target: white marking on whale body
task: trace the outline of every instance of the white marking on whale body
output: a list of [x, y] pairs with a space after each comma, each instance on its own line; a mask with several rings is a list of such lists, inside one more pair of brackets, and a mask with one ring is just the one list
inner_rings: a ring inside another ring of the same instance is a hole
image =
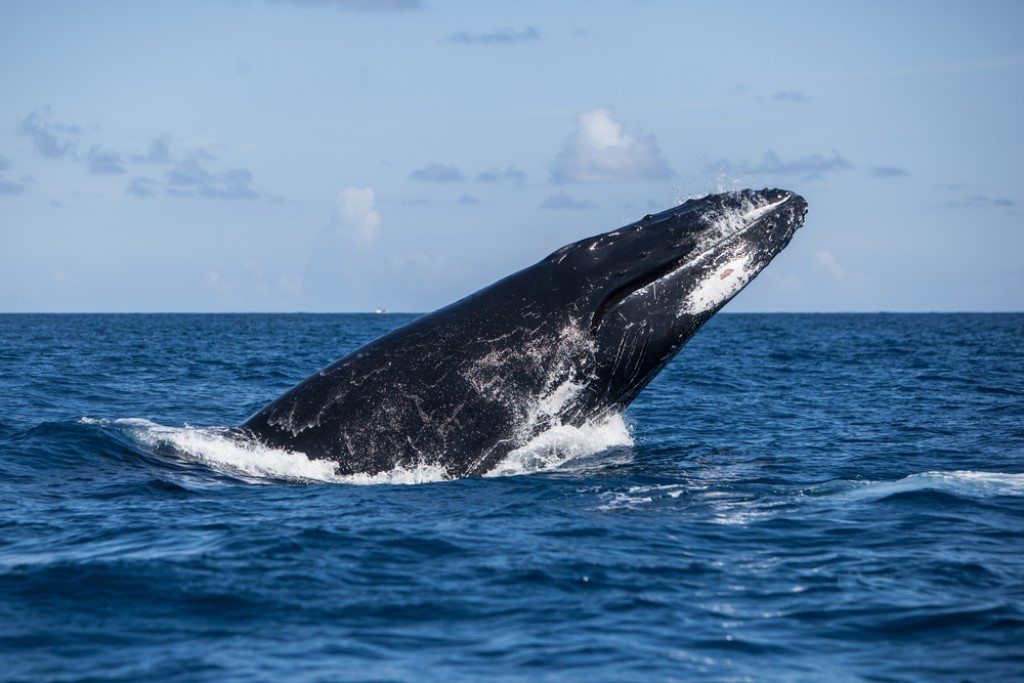
[[560, 411], [577, 395], [584, 389], [585, 385], [582, 383], [568, 379], [559, 384], [547, 394], [541, 397], [537, 404], [537, 413], [541, 416], [557, 416]]
[[750, 227], [758, 220], [772, 210], [786, 202], [791, 196], [787, 194], [774, 202], [756, 202], [745, 198], [741, 205], [735, 208], [730, 208], [718, 213], [710, 213], [704, 219], [718, 229], [718, 238], [726, 238], [734, 235]]
[[702, 280], [694, 287], [681, 306], [679, 313], [695, 315], [711, 310], [738, 293], [760, 270], [754, 266], [753, 254], [738, 250], [739, 245], [732, 246], [734, 254], [729, 256], [716, 256], [714, 252], [717, 246], [755, 226], [757, 221], [791, 198], [788, 194], [773, 202], [757, 203], [745, 200], [741, 206], [706, 218], [717, 229], [701, 247], [704, 251], [692, 263], [699, 263], [708, 258], [730, 258], [726, 262], [711, 268]]
[[694, 315], [711, 310], [740, 291], [750, 280], [754, 273], [750, 267], [752, 258], [749, 254], [742, 254], [725, 263], [708, 271], [704, 278], [696, 285], [684, 301], [679, 313]]

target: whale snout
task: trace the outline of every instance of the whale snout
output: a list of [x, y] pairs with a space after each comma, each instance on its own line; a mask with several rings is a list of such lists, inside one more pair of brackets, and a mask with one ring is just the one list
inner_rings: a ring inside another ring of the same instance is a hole
[[804, 220], [808, 211], [808, 203], [802, 196], [795, 194], [791, 194], [786, 201], [786, 209], [791, 213], [794, 224], [794, 229], [798, 229], [803, 226]]

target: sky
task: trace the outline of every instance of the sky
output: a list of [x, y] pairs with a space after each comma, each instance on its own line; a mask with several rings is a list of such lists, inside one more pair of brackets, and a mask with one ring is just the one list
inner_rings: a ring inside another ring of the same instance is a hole
[[803, 194], [811, 206], [805, 227], [768, 269], [727, 307], [731, 311], [1024, 311], [1024, 2], [699, 3], [644, 1], [243, 0], [83, 2], [1, 0], [0, 13], [0, 311], [430, 311], [542, 258], [562, 245], [713, 191], [777, 186]]

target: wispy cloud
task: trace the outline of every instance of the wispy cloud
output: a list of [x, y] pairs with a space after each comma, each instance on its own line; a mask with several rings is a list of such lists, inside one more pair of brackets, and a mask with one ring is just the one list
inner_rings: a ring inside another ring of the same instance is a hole
[[773, 151], [767, 151], [759, 163], [740, 162], [734, 163], [721, 160], [711, 166], [711, 170], [748, 175], [799, 177], [805, 179], [818, 179], [829, 173], [839, 172], [853, 168], [853, 164], [838, 152], [833, 150], [830, 154], [817, 153], [786, 160], [781, 158]]
[[17, 180], [10, 180], [0, 176], [0, 195], [18, 195], [24, 193], [27, 189], [32, 180], [31, 176], [24, 176]]
[[422, 0], [272, 0], [275, 2], [291, 4], [297, 6], [334, 8], [347, 11], [374, 13], [403, 12], [422, 8]]
[[35, 151], [41, 156], [51, 159], [60, 159], [65, 157], [76, 147], [82, 129], [78, 126], [55, 122], [49, 105], [43, 105], [35, 109], [27, 116], [20, 121], [17, 127], [18, 134], [29, 139]]
[[464, 180], [464, 176], [455, 164], [449, 166], [438, 163], [431, 163], [422, 168], [414, 171], [410, 175], [410, 179], [421, 182], [442, 183], [458, 182]]
[[167, 133], [151, 138], [145, 152], [132, 154], [130, 158], [133, 163], [163, 166], [168, 167], [163, 182], [146, 176], [133, 176], [126, 189], [127, 194], [140, 198], [152, 198], [162, 191], [173, 197], [224, 200], [251, 200], [263, 197], [272, 201], [276, 198], [256, 190], [251, 170], [241, 167], [217, 168], [217, 157], [205, 147], [196, 147], [185, 153], [175, 153], [171, 136]]
[[881, 166], [874, 166], [869, 169], [869, 176], [876, 178], [893, 178], [909, 176], [909, 172], [906, 168], [890, 165], [885, 165]]
[[476, 179], [480, 182], [497, 183], [508, 182], [514, 185], [521, 185], [525, 182], [527, 177], [524, 172], [511, 166], [503, 168], [495, 168], [479, 173]]
[[229, 168], [212, 171], [205, 166], [212, 156], [206, 153], [196, 153], [176, 163], [167, 173], [167, 192], [172, 195], [182, 197], [195, 197], [224, 200], [249, 200], [258, 198], [260, 194], [252, 186], [253, 179], [250, 171], [243, 168]]
[[792, 103], [796, 104], [809, 102], [812, 98], [808, 95], [799, 91], [789, 90], [780, 90], [773, 94], [772, 97], [776, 101]]
[[[0, 177], [0, 195], [16, 195], [24, 193], [27, 189], [33, 178], [27, 175], [15, 180], [10, 179], [1, 174]], [[0, 173], [13, 170], [14, 166], [13, 162], [7, 157], [0, 155]]]
[[827, 173], [852, 169], [852, 163], [835, 150], [828, 154], [812, 154], [789, 160], [782, 160], [774, 152], [770, 151], [764, 155], [761, 162], [752, 169], [753, 173], [812, 177], [816, 177]]
[[149, 198], [155, 195], [160, 185], [153, 180], [145, 177], [135, 177], [130, 180], [125, 192], [139, 198]]
[[975, 194], [959, 200], [951, 200], [940, 204], [941, 207], [954, 209], [977, 208], [981, 209], [1000, 208], [1011, 209], [1016, 207], [1016, 202], [1008, 198], [1002, 197], [993, 197], [979, 194]]
[[540, 32], [532, 26], [528, 26], [522, 29], [502, 28], [487, 32], [479, 32], [461, 31], [450, 34], [445, 40], [449, 42], [463, 44], [476, 44], [489, 45], [527, 43], [541, 40]]
[[[216, 158], [205, 148], [197, 148], [183, 155], [173, 153], [171, 136], [166, 134], [152, 138], [145, 152], [126, 155], [119, 151], [106, 148], [99, 144], [92, 144], [83, 154], [77, 151], [82, 131], [79, 126], [56, 122], [49, 107], [45, 105], [36, 108], [18, 123], [18, 133], [29, 140], [37, 154], [50, 159], [70, 158], [84, 163], [89, 173], [100, 175], [127, 174], [129, 164], [152, 164], [169, 166], [164, 183], [142, 176], [133, 177], [126, 188], [128, 194], [141, 198], [153, 197], [161, 190], [174, 197], [192, 197], [223, 200], [250, 200], [265, 196], [254, 188], [252, 172], [245, 168], [216, 168]], [[7, 193], [22, 192], [27, 182], [5, 180]]]
[[110, 150], [105, 150], [98, 145], [92, 145], [84, 157], [89, 172], [93, 174], [122, 174], [126, 172], [121, 154], [118, 152]]
[[479, 199], [473, 195], [467, 194], [463, 194], [458, 198], [457, 203], [461, 205], [470, 206], [477, 205], [481, 203]]
[[626, 132], [622, 123], [615, 119], [614, 110], [607, 107], [600, 107], [578, 114], [576, 131], [572, 133], [556, 156], [551, 168], [552, 180], [557, 183], [639, 180], [660, 180], [671, 176], [671, 170], [662, 156], [654, 135], [635, 135]]
[[548, 197], [541, 203], [540, 208], [554, 210], [582, 210], [595, 208], [595, 204], [588, 200], [577, 200], [564, 193], [558, 193]]
[[168, 164], [172, 162], [171, 153], [171, 145], [172, 139], [170, 135], [164, 134], [151, 139], [146, 152], [132, 155], [132, 160], [137, 163], [164, 164]]

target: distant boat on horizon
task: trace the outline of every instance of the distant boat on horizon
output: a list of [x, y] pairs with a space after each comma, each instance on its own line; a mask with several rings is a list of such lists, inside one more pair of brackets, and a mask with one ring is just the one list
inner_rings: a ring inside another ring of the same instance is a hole
[[387, 310], [383, 308], [378, 308], [374, 310], [376, 314], [386, 314]]

